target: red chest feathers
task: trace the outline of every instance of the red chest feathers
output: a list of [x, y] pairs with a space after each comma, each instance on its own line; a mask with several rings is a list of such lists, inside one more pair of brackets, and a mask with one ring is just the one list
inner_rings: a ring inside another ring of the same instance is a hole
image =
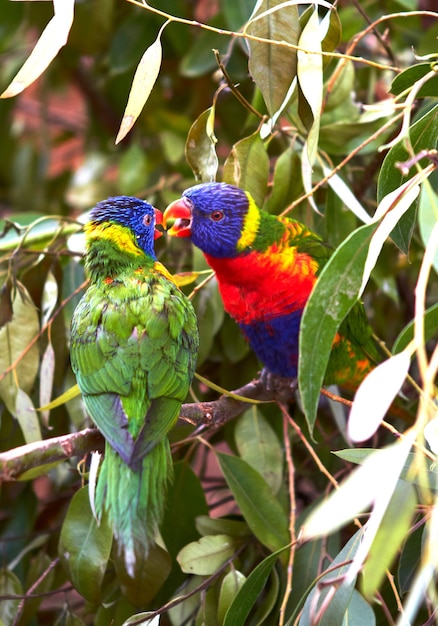
[[303, 309], [315, 282], [316, 263], [307, 254], [297, 253], [293, 247], [276, 254], [272, 251], [265, 253], [253, 252], [234, 259], [219, 259], [205, 255], [208, 263], [215, 270], [225, 309], [238, 323], [249, 324], [254, 321], [267, 320]]

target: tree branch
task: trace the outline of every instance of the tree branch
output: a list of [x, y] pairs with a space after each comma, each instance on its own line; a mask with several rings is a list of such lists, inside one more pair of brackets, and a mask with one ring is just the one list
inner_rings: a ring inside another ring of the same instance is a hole
[[[11, 481], [23, 478], [25, 473], [40, 467], [78, 456], [83, 456], [95, 450], [104, 451], [104, 438], [96, 428], [88, 428], [78, 432], [27, 444], [0, 454], [0, 481]], [[217, 401], [185, 404], [181, 406], [180, 419], [198, 427], [205, 425], [209, 427], [209, 432], [216, 431], [229, 421], [244, 413], [249, 408], [250, 403], [236, 399], [227, 395], [223, 395]], [[278, 401], [285, 402], [290, 402], [294, 400], [295, 380], [280, 378], [270, 378], [268, 382], [260, 380], [254, 380], [231, 393], [254, 401], [270, 402]]]

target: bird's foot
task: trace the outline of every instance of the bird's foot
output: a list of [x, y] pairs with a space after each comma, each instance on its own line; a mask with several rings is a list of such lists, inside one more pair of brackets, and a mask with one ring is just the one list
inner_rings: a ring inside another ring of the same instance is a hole
[[270, 395], [278, 401], [281, 402], [288, 403], [294, 401], [298, 383], [297, 378], [290, 378], [282, 377], [276, 374], [274, 374], [265, 368], [263, 368], [260, 374], [260, 380], [266, 393]]

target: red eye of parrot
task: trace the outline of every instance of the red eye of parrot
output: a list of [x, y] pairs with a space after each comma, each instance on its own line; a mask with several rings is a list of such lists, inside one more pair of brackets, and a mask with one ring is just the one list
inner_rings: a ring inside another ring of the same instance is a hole
[[143, 224], [146, 226], [150, 226], [152, 223], [152, 216], [147, 214], [147, 215], [144, 216], [143, 220]]
[[212, 212], [210, 216], [212, 220], [217, 222], [221, 221], [224, 217], [224, 215], [223, 211], [217, 210], [216, 210]]

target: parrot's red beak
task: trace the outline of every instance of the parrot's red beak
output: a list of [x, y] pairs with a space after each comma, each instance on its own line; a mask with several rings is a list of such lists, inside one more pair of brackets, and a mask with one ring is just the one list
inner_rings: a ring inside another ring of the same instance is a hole
[[[163, 223], [163, 213], [157, 209], [155, 208], [154, 207], [155, 217], [155, 227], [158, 225], [162, 225]], [[155, 240], [162, 236], [163, 232], [155, 228], [154, 231], [154, 240]]]
[[[191, 228], [192, 212], [189, 200], [183, 197], [175, 201], [168, 206], [164, 212], [163, 219], [163, 224], [170, 236], [179, 237], [191, 237]], [[173, 224], [167, 230], [167, 225], [169, 221], [173, 221]]]

